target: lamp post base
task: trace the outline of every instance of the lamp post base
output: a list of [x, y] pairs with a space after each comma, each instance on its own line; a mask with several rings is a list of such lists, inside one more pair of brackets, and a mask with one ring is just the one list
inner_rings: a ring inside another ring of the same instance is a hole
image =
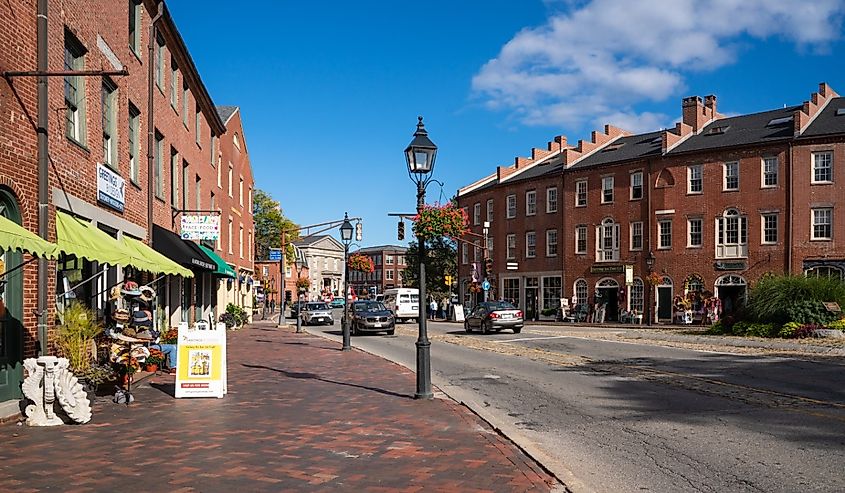
[[416, 363], [417, 369], [416, 373], [417, 381], [417, 388], [414, 399], [432, 399], [433, 395], [431, 387], [430, 370], [430, 341], [418, 341], [416, 343]]

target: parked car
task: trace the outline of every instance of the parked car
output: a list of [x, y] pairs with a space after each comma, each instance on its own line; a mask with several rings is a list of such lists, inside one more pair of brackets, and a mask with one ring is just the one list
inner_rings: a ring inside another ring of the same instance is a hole
[[404, 319], [410, 319], [417, 320], [419, 315], [419, 290], [415, 288], [395, 288], [384, 291], [384, 302], [385, 307], [393, 312], [397, 321], [401, 321]]
[[299, 316], [300, 310], [300, 308], [306, 304], [306, 302], [302, 301], [295, 301], [290, 304], [290, 317], [293, 318]]
[[365, 301], [356, 301], [351, 303], [349, 312], [350, 318], [350, 329], [352, 334], [357, 336], [366, 333], [386, 332], [389, 335], [393, 335], [395, 331], [395, 320], [393, 312], [385, 307], [385, 305], [376, 301], [369, 300]]
[[309, 302], [304, 305], [301, 311], [302, 325], [323, 324], [332, 325], [334, 322], [331, 308], [324, 302]]
[[330, 304], [331, 308], [343, 308], [345, 305], [345, 299], [341, 297], [334, 297]]
[[514, 333], [520, 333], [523, 327], [523, 312], [510, 303], [502, 301], [489, 301], [480, 303], [473, 309], [465, 319], [464, 326], [466, 332], [469, 333], [474, 329], [478, 329], [487, 334], [494, 330], [498, 332], [506, 328], [512, 329]]

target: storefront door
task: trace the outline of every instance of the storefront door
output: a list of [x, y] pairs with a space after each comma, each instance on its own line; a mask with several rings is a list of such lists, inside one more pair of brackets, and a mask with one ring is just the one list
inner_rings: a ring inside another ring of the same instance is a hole
[[533, 321], [538, 319], [538, 288], [526, 288], [525, 292], [526, 300], [525, 319], [528, 320]]
[[668, 321], [672, 320], [672, 286], [658, 286], [657, 291], [658, 307], [657, 311], [658, 315], [658, 321], [664, 320]]
[[[23, 378], [23, 326], [22, 322], [23, 306], [23, 274], [22, 269], [12, 270], [19, 266], [22, 260], [20, 252], [6, 252], [0, 255], [0, 274], [11, 272], [0, 278], [0, 323], [0, 402], [21, 398], [20, 384]], [[10, 193], [0, 188], [0, 215], [15, 222], [20, 224], [20, 216], [16, 201]]]

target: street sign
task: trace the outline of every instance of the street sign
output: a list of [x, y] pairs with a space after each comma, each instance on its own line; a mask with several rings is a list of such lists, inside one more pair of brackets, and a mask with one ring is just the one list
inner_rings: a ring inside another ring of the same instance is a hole
[[482, 288], [484, 291], [488, 291], [489, 290], [491, 286], [489, 282], [490, 281], [485, 280], [482, 284]]
[[269, 252], [269, 258], [267, 258], [271, 261], [281, 261], [281, 249], [270, 249]]
[[506, 265], [506, 269], [509, 270], [517, 270], [518, 268], [518, 263], [516, 262], [507, 262]]

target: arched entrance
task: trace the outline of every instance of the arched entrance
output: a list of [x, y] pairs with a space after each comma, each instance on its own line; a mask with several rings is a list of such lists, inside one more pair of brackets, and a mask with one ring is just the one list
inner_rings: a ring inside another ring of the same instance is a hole
[[[20, 383], [23, 378], [22, 360], [23, 356], [23, 273], [23, 269], [18, 269], [22, 261], [22, 255], [17, 251], [0, 252], [0, 313], [0, 402], [21, 398]], [[21, 223], [20, 213], [15, 196], [8, 189], [0, 188], [0, 215], [18, 224]]]
[[673, 282], [671, 278], [667, 276], [663, 276], [659, 285], [656, 286], [657, 294], [657, 316], [658, 322], [672, 322], [673, 312], [673, 308], [672, 304], [673, 298]]
[[604, 307], [604, 317], [603, 321], [619, 321], [618, 313], [619, 299], [619, 284], [615, 279], [609, 278], [605, 278], [596, 283], [597, 302]]
[[722, 314], [723, 317], [734, 313], [745, 304], [747, 283], [743, 277], [738, 275], [726, 275], [717, 279], [715, 284], [716, 296], [721, 300]]

